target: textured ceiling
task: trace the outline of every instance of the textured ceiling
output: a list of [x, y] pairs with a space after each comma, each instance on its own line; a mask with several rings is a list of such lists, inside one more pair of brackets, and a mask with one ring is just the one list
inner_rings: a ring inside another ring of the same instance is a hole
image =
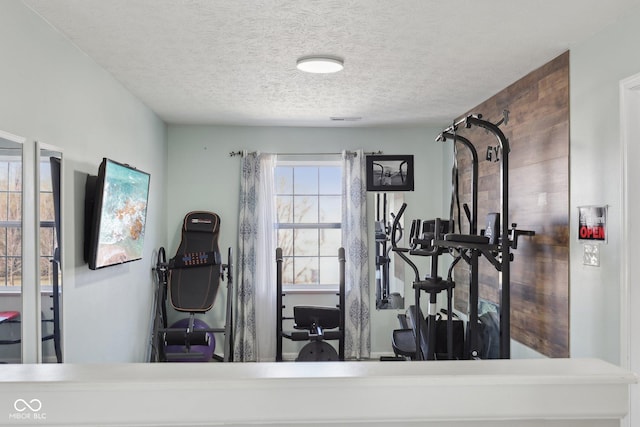
[[[332, 0], [22, 0], [105, 69], [168, 123], [305, 126], [374, 126], [446, 123], [616, 20], [628, 8], [640, 4], [635, 0]], [[329, 75], [304, 74], [295, 68], [297, 58], [314, 54], [328, 54], [344, 58], [344, 71]], [[331, 122], [336, 117], [362, 117], [359, 121]]]

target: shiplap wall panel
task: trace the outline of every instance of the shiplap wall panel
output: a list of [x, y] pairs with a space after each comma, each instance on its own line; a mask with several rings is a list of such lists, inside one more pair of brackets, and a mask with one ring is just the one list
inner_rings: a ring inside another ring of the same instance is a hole
[[[569, 349], [569, 53], [566, 52], [523, 78], [467, 113], [482, 114], [483, 118], [495, 123], [502, 118], [504, 109], [509, 110], [509, 121], [500, 127], [510, 141], [509, 166], [509, 222], [536, 232], [535, 238], [521, 237], [511, 265], [511, 338], [549, 357], [569, 357]], [[500, 210], [500, 164], [485, 160], [487, 148], [498, 143], [494, 136], [480, 128], [462, 129], [458, 132], [469, 139], [477, 148], [479, 158], [478, 227], [484, 228], [486, 213]], [[480, 298], [498, 303], [498, 273], [485, 259], [480, 262], [479, 282]], [[470, 157], [466, 149], [460, 148], [457, 155], [460, 174], [460, 202], [470, 203]], [[456, 308], [466, 312], [468, 304], [468, 272], [466, 266], [460, 265], [456, 268]], [[463, 231], [468, 231], [468, 225], [463, 220]]]

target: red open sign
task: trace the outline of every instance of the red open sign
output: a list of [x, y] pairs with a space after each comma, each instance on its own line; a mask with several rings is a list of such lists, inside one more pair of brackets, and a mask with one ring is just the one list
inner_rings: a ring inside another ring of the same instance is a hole
[[586, 206], [584, 207], [579, 207], [579, 240], [598, 241], [606, 241], [606, 220], [607, 206]]

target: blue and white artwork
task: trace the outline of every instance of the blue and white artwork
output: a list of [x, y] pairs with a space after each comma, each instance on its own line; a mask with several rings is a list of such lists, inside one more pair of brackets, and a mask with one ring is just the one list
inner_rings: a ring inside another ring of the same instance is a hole
[[150, 176], [148, 174], [107, 159], [102, 197], [102, 208], [100, 214], [98, 245], [96, 261], [97, 268], [139, 259], [142, 258]]

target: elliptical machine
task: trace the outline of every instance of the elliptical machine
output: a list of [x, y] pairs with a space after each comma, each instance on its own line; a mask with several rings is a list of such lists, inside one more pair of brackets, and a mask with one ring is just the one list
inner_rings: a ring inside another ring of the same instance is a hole
[[[392, 259], [390, 255], [394, 244], [390, 244], [392, 232], [392, 221], [387, 222], [387, 214], [393, 220], [396, 216], [391, 212], [387, 213], [388, 207], [387, 193], [376, 193], [376, 213], [375, 230], [376, 256], [375, 260], [376, 264], [376, 309], [400, 309], [404, 308], [404, 298], [401, 293], [392, 290], [391, 281]], [[395, 233], [396, 242], [402, 239], [402, 230], [399, 226], [399, 232]]]
[[[453, 315], [447, 315], [447, 335], [446, 353], [437, 356], [436, 349], [437, 332], [436, 328], [437, 320], [437, 295], [442, 292], [446, 292], [447, 304], [447, 313], [452, 314], [452, 300], [455, 283], [451, 278], [451, 266], [448, 277], [444, 279], [438, 275], [438, 258], [447, 251], [433, 244], [453, 228], [452, 221], [445, 221], [438, 218], [434, 220], [423, 221], [419, 219], [412, 220], [409, 237], [410, 248], [397, 247], [398, 240], [395, 236], [400, 228], [399, 223], [407, 206], [405, 202], [394, 219], [391, 242], [393, 251], [410, 266], [414, 273], [413, 290], [414, 288], [415, 305], [409, 308], [409, 315], [412, 327], [394, 331], [393, 342], [394, 351], [398, 354], [407, 355], [415, 360], [434, 360], [438, 358], [450, 359], [454, 358], [453, 349]], [[407, 255], [431, 257], [430, 274], [422, 278], [416, 265]], [[426, 320], [422, 314], [420, 307], [421, 292], [429, 293], [429, 306]], [[413, 337], [413, 347], [409, 342]]]

